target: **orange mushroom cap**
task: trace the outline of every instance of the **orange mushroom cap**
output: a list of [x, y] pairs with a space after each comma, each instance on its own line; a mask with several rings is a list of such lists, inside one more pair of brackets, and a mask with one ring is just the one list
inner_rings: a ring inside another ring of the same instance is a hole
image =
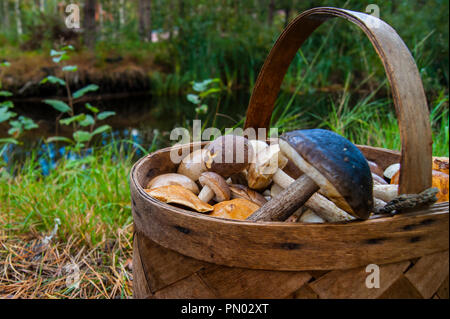
[[211, 216], [231, 219], [244, 220], [254, 212], [260, 208], [260, 206], [248, 200], [241, 198], [238, 198], [228, 201], [221, 202], [214, 205], [214, 211], [209, 215]]

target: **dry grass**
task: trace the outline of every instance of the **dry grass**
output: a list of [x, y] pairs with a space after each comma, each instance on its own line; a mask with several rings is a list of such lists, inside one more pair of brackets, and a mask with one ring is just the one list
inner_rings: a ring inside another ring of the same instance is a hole
[[119, 229], [114, 239], [107, 240], [100, 242], [94, 247], [85, 246], [82, 239], [72, 236], [63, 241], [53, 239], [46, 243], [45, 237], [34, 232], [18, 237], [11, 238], [3, 230], [0, 236], [0, 298], [88, 298], [92, 299], [101, 298], [130, 298], [132, 294], [132, 265], [131, 261], [132, 249], [132, 224], [123, 229]]

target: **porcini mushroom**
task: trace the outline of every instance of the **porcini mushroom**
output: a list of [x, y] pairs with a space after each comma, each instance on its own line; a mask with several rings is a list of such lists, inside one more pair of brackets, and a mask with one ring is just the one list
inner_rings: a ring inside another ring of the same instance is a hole
[[262, 190], [268, 187], [272, 181], [274, 174], [276, 180], [279, 175], [282, 178], [289, 175], [281, 171], [287, 163], [287, 158], [281, 154], [280, 148], [278, 144], [273, 144], [269, 146], [267, 144], [265, 148], [260, 147], [260, 149], [255, 158], [255, 162], [251, 163], [248, 169], [248, 174], [247, 179], [249, 187], [256, 190]]
[[168, 173], [157, 176], [150, 181], [147, 185], [146, 189], [151, 189], [171, 185], [178, 185], [190, 190], [195, 194], [199, 194], [199, 189], [196, 183], [188, 177], [184, 175], [173, 173]]
[[213, 210], [212, 206], [198, 199], [198, 198], [194, 193], [187, 189], [179, 185], [169, 185], [151, 189], [145, 189], [145, 192], [149, 194], [152, 197], [162, 202], [176, 204], [188, 207], [198, 212], [204, 213], [209, 212]]
[[231, 197], [232, 199], [239, 198], [243, 198], [251, 201], [255, 203], [260, 206], [263, 206], [267, 201], [264, 196], [246, 186], [237, 184], [232, 184], [231, 186], [230, 184]]
[[373, 183], [370, 169], [367, 161], [357, 147], [345, 138], [333, 132], [319, 129], [311, 130], [297, 130], [282, 135], [279, 141], [280, 147], [286, 157], [295, 163], [304, 174], [293, 183], [251, 216], [248, 220], [283, 220], [304, 204], [313, 194], [319, 190], [339, 207], [356, 218], [367, 219], [373, 208], [373, 198], [372, 191]]
[[197, 197], [204, 202], [208, 202], [214, 198], [216, 202], [226, 201], [230, 199], [230, 190], [228, 185], [224, 178], [218, 174], [213, 172], [203, 172], [198, 179], [200, 183], [203, 187], [201, 191]]
[[389, 181], [391, 181], [392, 177], [400, 170], [400, 163], [396, 163], [391, 165], [386, 168], [383, 174], [385, 178]]
[[198, 149], [188, 155], [188, 156], [184, 157], [179, 166], [177, 172], [179, 174], [185, 175], [194, 181], [198, 181], [199, 177], [203, 172], [208, 171], [203, 161], [203, 157], [206, 153], [206, 149]]
[[225, 178], [227, 178], [248, 168], [249, 165], [253, 156], [253, 150], [247, 139], [245, 137], [233, 135], [224, 135], [211, 142], [206, 148], [206, 152], [203, 157], [207, 169], [220, 175]]
[[310, 210], [305, 210], [307, 211], [303, 212], [299, 219], [299, 222], [306, 223], [323, 223], [326, 221], [320, 217]]
[[233, 219], [244, 220], [260, 207], [260, 206], [248, 200], [241, 198], [237, 198], [229, 201], [225, 201], [214, 205], [214, 210], [209, 216], [224, 218]]

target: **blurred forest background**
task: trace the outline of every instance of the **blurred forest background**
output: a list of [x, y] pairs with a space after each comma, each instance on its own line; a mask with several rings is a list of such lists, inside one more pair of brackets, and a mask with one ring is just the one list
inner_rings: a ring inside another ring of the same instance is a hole
[[[176, 142], [169, 140], [170, 130], [178, 125], [191, 129], [193, 119], [202, 119], [204, 127], [215, 126], [221, 129], [242, 126], [251, 91], [265, 58], [283, 29], [296, 15], [312, 7], [331, 6], [364, 12], [370, 3], [378, 5], [380, 18], [392, 25], [409, 47], [418, 66], [427, 96], [433, 133], [433, 155], [449, 156], [449, 0], [414, 1], [306, 0], [65, 0], [0, 0], [0, 244], [0, 298], [126, 298], [131, 296], [132, 278], [132, 220], [127, 175], [136, 158]], [[335, 19], [325, 23], [309, 38], [298, 52], [287, 73], [272, 118], [271, 126], [282, 130], [320, 127], [338, 132], [356, 143], [401, 150], [397, 121], [384, 69], [369, 41], [361, 31], [346, 21]], [[80, 28], [68, 28], [65, 21], [74, 11], [67, 11], [71, 3], [79, 6]], [[79, 282], [71, 283], [75, 269], [80, 276]]]

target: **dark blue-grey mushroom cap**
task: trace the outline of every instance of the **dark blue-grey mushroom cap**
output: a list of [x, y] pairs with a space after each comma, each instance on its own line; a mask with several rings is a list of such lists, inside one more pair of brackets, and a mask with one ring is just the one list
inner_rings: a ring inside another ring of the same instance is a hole
[[338, 206], [354, 216], [363, 219], [367, 219], [373, 208], [373, 182], [370, 168], [366, 159], [357, 147], [344, 137], [331, 131], [319, 129], [313, 129], [309, 130], [297, 130], [286, 133], [281, 136], [280, 147], [284, 140], [298, 153], [302, 159], [298, 160], [305, 166], [300, 168], [307, 174], [312, 173], [311, 178], [321, 187], [321, 191]]

